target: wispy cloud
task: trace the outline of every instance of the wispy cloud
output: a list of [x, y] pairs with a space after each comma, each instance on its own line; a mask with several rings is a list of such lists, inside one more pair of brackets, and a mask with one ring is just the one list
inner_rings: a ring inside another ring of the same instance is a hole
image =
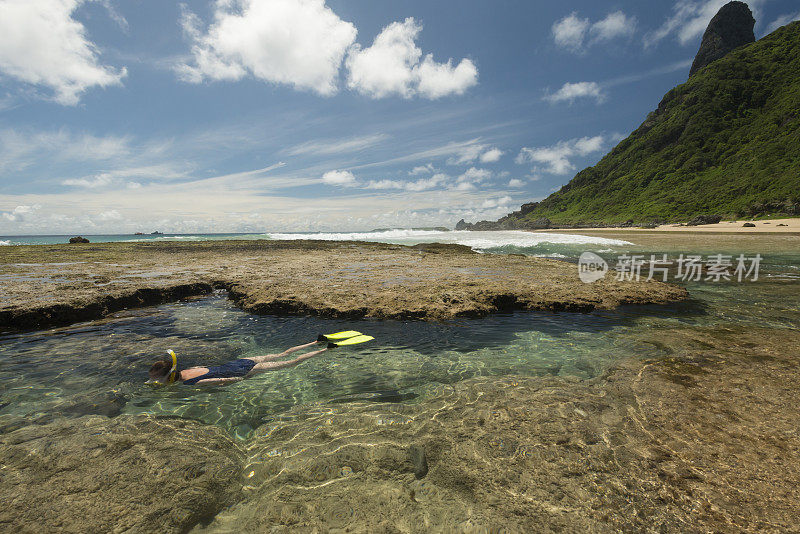
[[[644, 44], [646, 48], [650, 48], [669, 36], [674, 35], [680, 44], [685, 46], [702, 36], [712, 18], [730, 0], [677, 0], [674, 5], [672, 15], [657, 29], [644, 35]], [[749, 0], [747, 5], [757, 14], [759, 8], [767, 0]]]
[[794, 21], [800, 20], [800, 11], [796, 12], [782, 15], [777, 18], [768, 25], [765, 31], [766, 35], [767, 34], [771, 33], [781, 27], [790, 23]]
[[355, 137], [345, 139], [319, 140], [306, 142], [287, 149], [285, 153], [290, 156], [307, 155], [334, 155], [358, 152], [374, 146], [389, 138], [387, 134], [376, 134], [367, 136]]

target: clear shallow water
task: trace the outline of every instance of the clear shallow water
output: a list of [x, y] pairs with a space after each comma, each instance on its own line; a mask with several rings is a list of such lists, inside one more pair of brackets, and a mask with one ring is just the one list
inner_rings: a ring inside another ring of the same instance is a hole
[[[221, 292], [209, 298], [132, 311], [99, 321], [56, 330], [0, 336], [0, 423], [3, 417], [79, 416], [94, 412], [109, 415], [143, 413], [192, 419], [218, 425], [244, 440], [260, 425], [280, 420], [284, 412], [298, 404], [362, 401], [389, 402], [418, 402], [445, 385], [476, 376], [549, 375], [591, 378], [623, 357], [660, 358], [680, 349], [678, 337], [673, 345], [665, 332], [697, 328], [775, 328], [775, 333], [800, 326], [800, 249], [791, 238], [761, 238], [749, 241], [715, 237], [693, 238], [623, 239], [612, 240], [569, 236], [558, 242], [507, 242], [518, 235], [464, 235], [475, 243], [493, 236], [495, 250], [540, 255], [562, 254], [572, 261], [587, 247], [611, 259], [620, 253], [760, 253], [765, 257], [758, 283], [690, 283], [691, 301], [663, 307], [625, 307], [615, 311], [584, 314], [520, 313], [446, 323], [383, 321], [341, 321], [249, 315], [234, 307]], [[263, 374], [243, 382], [220, 388], [176, 387], [153, 389], [143, 384], [148, 366], [170, 347], [178, 353], [182, 366], [219, 364], [230, 359], [280, 351], [314, 339], [318, 333], [355, 329], [377, 337], [372, 343], [325, 353], [292, 369]]]

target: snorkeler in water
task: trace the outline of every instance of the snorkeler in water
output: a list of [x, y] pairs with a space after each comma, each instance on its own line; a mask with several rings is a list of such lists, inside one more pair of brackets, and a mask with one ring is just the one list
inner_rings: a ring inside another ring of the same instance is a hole
[[[220, 385], [243, 380], [256, 374], [273, 370], [289, 368], [331, 349], [339, 346], [357, 344], [374, 339], [354, 331], [325, 335], [320, 335], [316, 341], [290, 348], [281, 353], [237, 359], [219, 366], [209, 367], [193, 367], [182, 370], [178, 368], [177, 356], [173, 350], [167, 350], [171, 358], [155, 362], [150, 369], [148, 383], [167, 385], [179, 382], [185, 385]], [[327, 342], [327, 347], [309, 352], [290, 360], [276, 361], [293, 353], [313, 346], [321, 342]]]

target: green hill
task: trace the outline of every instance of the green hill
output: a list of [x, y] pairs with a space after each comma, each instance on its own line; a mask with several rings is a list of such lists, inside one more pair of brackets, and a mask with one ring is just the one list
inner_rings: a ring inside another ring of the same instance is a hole
[[619, 144], [596, 165], [579, 172], [568, 184], [538, 204], [530, 204], [500, 220], [508, 227], [522, 227], [537, 219], [546, 218], [557, 224], [619, 223], [632, 219], [637, 223], [657, 221], [685, 221], [698, 214], [716, 214], [733, 217], [778, 214], [800, 215], [800, 21], [784, 27], [754, 43], [739, 48], [696, 73], [685, 83], [671, 90], [640, 127]]

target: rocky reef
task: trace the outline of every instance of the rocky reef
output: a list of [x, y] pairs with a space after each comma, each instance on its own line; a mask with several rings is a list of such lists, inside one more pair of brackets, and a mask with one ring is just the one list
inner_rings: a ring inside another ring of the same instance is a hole
[[691, 77], [698, 71], [709, 64], [723, 57], [738, 47], [755, 41], [754, 29], [755, 21], [752, 12], [746, 3], [739, 1], [732, 1], [722, 7], [709, 24], [703, 36], [701, 45], [691, 67], [689, 75]]
[[86, 416], [78, 419], [59, 419], [43, 424], [27, 424], [13, 431], [0, 433], [0, 456], [3, 464], [0, 470], [0, 497], [4, 503], [0, 515], [0, 530], [23, 532], [149, 532], [182, 533], [199, 523], [208, 522], [220, 511], [241, 499], [243, 453], [220, 429], [182, 420], [122, 416], [112, 419], [101, 416]]
[[461, 245], [424, 244], [411, 247], [373, 243], [310, 241], [220, 241], [188, 244], [164, 243], [104, 243], [72, 248], [65, 246], [3, 247], [0, 251], [0, 277], [3, 281], [0, 306], [0, 328], [33, 329], [100, 318], [122, 309], [153, 305], [223, 288], [242, 309], [255, 313], [286, 315], [310, 315], [335, 318], [381, 318], [439, 320], [455, 317], [481, 317], [492, 313], [519, 310], [543, 310], [587, 312], [597, 308], [613, 308], [623, 304], [654, 304], [681, 300], [688, 296], [684, 288], [658, 282], [615, 281], [612, 276], [590, 285], [580, 282], [575, 266], [566, 262], [515, 255], [483, 255]]

